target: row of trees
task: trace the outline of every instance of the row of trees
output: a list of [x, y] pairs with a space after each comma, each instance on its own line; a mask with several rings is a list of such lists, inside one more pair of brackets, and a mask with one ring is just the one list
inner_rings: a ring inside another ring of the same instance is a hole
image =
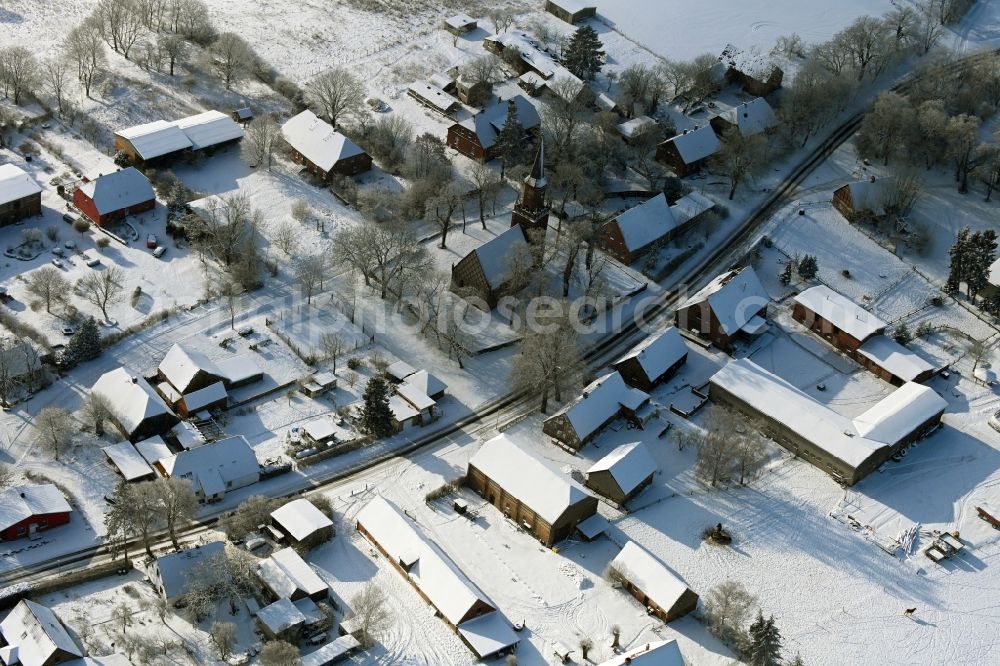
[[697, 461], [695, 473], [700, 480], [714, 487], [734, 481], [742, 485], [752, 482], [759, 475], [767, 456], [765, 438], [748, 423], [722, 407], [711, 406], [704, 417], [705, 427], [704, 431], [690, 430], [680, 431], [674, 436], [681, 451], [688, 446], [697, 447]]
[[[956, 242], [949, 251], [950, 259], [949, 275], [945, 287], [946, 293], [957, 294], [964, 283], [969, 300], [974, 301], [989, 284], [990, 267], [996, 261], [998, 244], [997, 233], [994, 229], [972, 232], [967, 226], [957, 233]], [[989, 309], [994, 310], [1000, 306], [1000, 298], [996, 302], [986, 304]]]
[[190, 480], [171, 477], [161, 477], [152, 481], [133, 483], [119, 483], [113, 494], [111, 507], [105, 515], [106, 539], [114, 553], [126, 555], [127, 542], [138, 538], [148, 557], [153, 557], [152, 547], [154, 535], [165, 528], [174, 547], [179, 548], [178, 531], [194, 519], [198, 508], [198, 500]]

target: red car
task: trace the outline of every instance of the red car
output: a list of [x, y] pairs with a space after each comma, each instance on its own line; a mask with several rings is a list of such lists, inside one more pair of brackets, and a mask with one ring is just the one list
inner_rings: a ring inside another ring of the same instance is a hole
[[157, 239], [155, 235], [149, 234], [147, 238], [146, 244], [148, 249], [155, 249], [157, 246]]

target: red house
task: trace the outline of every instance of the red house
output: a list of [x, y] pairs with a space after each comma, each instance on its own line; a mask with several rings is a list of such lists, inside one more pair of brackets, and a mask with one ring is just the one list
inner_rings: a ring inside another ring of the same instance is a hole
[[89, 219], [100, 226], [104, 226], [109, 222], [121, 220], [128, 216], [152, 210], [155, 206], [155, 194], [149, 180], [133, 166], [116, 172], [100, 176], [96, 180], [86, 182], [76, 190], [73, 197], [74, 205]]
[[10, 488], [0, 493], [0, 541], [7, 541], [32, 535], [39, 531], [68, 523], [72, 509], [68, 502], [55, 485], [51, 484], [33, 486], [19, 486]]

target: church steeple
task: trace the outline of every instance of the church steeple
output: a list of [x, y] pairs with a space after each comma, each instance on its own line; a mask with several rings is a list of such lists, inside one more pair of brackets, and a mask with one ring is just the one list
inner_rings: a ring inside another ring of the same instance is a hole
[[531, 171], [525, 182], [526, 185], [539, 189], [545, 189], [547, 184], [544, 173], [544, 137], [540, 137], [539, 144], [539, 148], [536, 154]]
[[549, 210], [545, 203], [545, 199], [547, 183], [544, 171], [544, 138], [540, 137], [538, 150], [530, 172], [523, 182], [523, 190], [520, 199], [515, 206], [512, 218], [512, 226], [519, 225], [526, 230], [535, 230], [544, 231], [548, 225]]

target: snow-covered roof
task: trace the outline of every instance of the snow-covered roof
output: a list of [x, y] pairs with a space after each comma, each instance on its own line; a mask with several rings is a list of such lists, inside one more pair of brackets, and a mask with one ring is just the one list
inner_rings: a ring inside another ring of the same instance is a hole
[[388, 366], [386, 370], [387, 375], [399, 381], [401, 381], [407, 377], [415, 373], [417, 371], [411, 366], [403, 361], [397, 361]]
[[249, 107], [241, 107], [243, 108], [236, 109], [234, 113], [235, 113], [237, 117], [243, 120], [248, 120], [253, 118], [253, 110]]
[[530, 130], [540, 125], [540, 118], [536, 108], [522, 95], [515, 95], [507, 100], [499, 101], [485, 108], [479, 113], [463, 120], [458, 124], [475, 132], [483, 148], [488, 149], [494, 145], [498, 134], [506, 123], [509, 106], [513, 103], [515, 110], [515, 115], [524, 130]]
[[670, 571], [665, 564], [632, 541], [628, 541], [619, 553], [612, 561], [610, 566], [616, 568], [624, 574], [627, 580], [640, 590], [659, 607], [667, 611], [673, 607], [688, 590], [687, 585]]
[[619, 446], [603, 457], [587, 470], [587, 475], [599, 472], [609, 472], [624, 494], [629, 494], [645, 481], [648, 477], [656, 472], [658, 467], [646, 447], [640, 442], [632, 442]]
[[98, 214], [102, 215], [112, 212], [132, 207], [155, 199], [155, 194], [149, 180], [139, 171], [132, 166], [112, 173], [102, 175], [96, 179], [82, 185], [79, 189], [94, 203]]
[[0, 168], [0, 205], [24, 198], [42, 192], [41, 188], [31, 175], [14, 165], [10, 164], [2, 164]]
[[194, 412], [219, 402], [227, 399], [228, 395], [223, 382], [219, 381], [212, 384], [206, 387], [183, 396], [184, 406], [188, 412]]
[[650, 126], [655, 126], [656, 121], [648, 116], [637, 116], [619, 124], [617, 128], [620, 134], [627, 139], [633, 138]]
[[409, 94], [432, 106], [441, 113], [447, 113], [461, 104], [459, 100], [439, 87], [427, 81], [416, 81], [408, 87]]
[[51, 483], [31, 486], [14, 486], [0, 492], [0, 532], [30, 517], [56, 513], [72, 512], [72, 508], [57, 487]]
[[595, 8], [595, 5], [583, 3], [578, 0], [547, 0], [550, 4], [567, 12], [573, 14], [586, 9], [591, 9]]
[[620, 231], [626, 247], [630, 252], [635, 252], [650, 245], [676, 229], [679, 225], [673, 214], [671, 207], [667, 203], [666, 196], [662, 192], [657, 195], [636, 206], [625, 211], [614, 220]]
[[216, 377], [222, 377], [219, 367], [204, 354], [176, 342], [168, 351], [158, 367], [159, 372], [182, 394], [187, 393], [193, 381], [199, 373], [203, 372]]
[[1000, 288], [1000, 258], [999, 258], [991, 264], [989, 268], [988, 279], [989, 283]]
[[933, 365], [911, 350], [884, 335], [874, 335], [866, 340], [859, 348], [858, 352], [895, 376], [907, 382], [913, 381], [920, 375], [935, 369]]
[[184, 449], [190, 449], [202, 446], [206, 443], [206, 437], [192, 424], [185, 421], [181, 421], [172, 429], [171, 433], [177, 440], [179, 445]]
[[675, 145], [680, 156], [684, 163], [689, 165], [704, 159], [714, 154], [721, 148], [721, 144], [711, 126], [706, 125], [690, 130], [686, 130], [681, 134], [666, 141]]
[[257, 613], [257, 619], [274, 634], [279, 634], [289, 629], [305, 623], [306, 619], [305, 615], [287, 598], [282, 598], [260, 609]]
[[179, 119], [174, 124], [185, 134], [193, 148], [197, 150], [242, 138], [244, 134], [243, 128], [229, 116], [216, 110], [211, 110], [202, 113]]
[[378, 545], [396, 562], [406, 562], [409, 566], [407, 574], [417, 588], [452, 625], [458, 625], [479, 604], [492, 605], [482, 592], [467, 578], [438, 546], [417, 529], [413, 522], [397, 507], [378, 495], [362, 508], [357, 517], [357, 521]]
[[445, 20], [445, 23], [450, 27], [461, 30], [477, 23], [477, 21], [464, 13], [461, 13], [450, 17]]
[[506, 32], [488, 37], [487, 40], [496, 42], [502, 45], [504, 49], [515, 49], [524, 62], [544, 78], [549, 79], [559, 70], [564, 68], [550, 54], [540, 48], [537, 42], [528, 34], [519, 30], [507, 30]]
[[713, 208], [716, 204], [710, 198], [698, 192], [691, 192], [676, 201], [671, 210], [678, 225], [682, 225]]
[[114, 653], [109, 655], [95, 656], [87, 656], [81, 659], [65, 662], [63, 666], [134, 666], [128, 657], [121, 653]]
[[215, 365], [220, 376], [226, 380], [229, 384], [238, 384], [256, 376], [262, 375], [262, 371], [250, 354], [242, 354], [217, 361]]
[[521, 225], [514, 225], [474, 250], [487, 281], [492, 289], [499, 289], [510, 277], [511, 263], [514, 259], [528, 250], [529, 246], [526, 240]]
[[676, 640], [671, 639], [646, 643], [614, 656], [610, 660], [603, 662], [598, 666], [686, 666], [681, 652]]
[[165, 599], [174, 599], [183, 595], [187, 590], [189, 580], [195, 572], [205, 575], [223, 575], [220, 567], [206, 566], [199, 567], [198, 565], [225, 553], [225, 541], [215, 541], [184, 550], [160, 556], [156, 560], [156, 566]]
[[126, 481], [131, 481], [154, 475], [154, 471], [130, 442], [127, 441], [104, 447], [102, 450], [122, 474]]
[[409, 385], [423, 393], [430, 396], [446, 391], [447, 385], [434, 375], [425, 370], [422, 370], [409, 374], [405, 379], [404, 384]]
[[885, 177], [879, 178], [871, 177], [871, 178], [852, 182], [845, 185], [851, 195], [852, 208], [857, 211], [868, 211], [878, 214], [884, 214], [885, 198], [888, 187], [896, 180], [892, 177]]
[[414, 385], [404, 382], [396, 387], [396, 393], [414, 408], [421, 411], [431, 408], [436, 404], [434, 400]]
[[746, 49], [742, 49], [732, 44], [727, 44], [719, 58], [721, 62], [742, 73], [761, 81], [767, 81], [778, 67], [770, 57], [760, 51], [756, 46]]
[[874, 440], [891, 444], [901, 441], [929, 420], [941, 414], [947, 406], [947, 402], [931, 388], [917, 383], [908, 382], [899, 388], [854, 419], [854, 424], [861, 436]]
[[397, 395], [393, 395], [389, 397], [388, 404], [389, 408], [392, 413], [395, 420], [399, 423], [404, 423], [409, 420], [418, 417], [420, 412], [407, 402]]
[[338, 430], [332, 419], [327, 416], [324, 416], [305, 423], [302, 427], [306, 434], [315, 441], [320, 442], [325, 441], [334, 437]]
[[293, 548], [284, 548], [274, 552], [269, 558], [260, 562], [258, 566], [258, 574], [261, 579], [277, 597], [290, 597], [299, 590], [309, 597], [323, 592], [329, 588], [307, 562]]
[[570, 507], [591, 497], [583, 487], [566, 475], [549, 466], [549, 464], [517, 444], [506, 435], [502, 434], [486, 442], [470, 460], [469, 465], [474, 466], [550, 524], [554, 524]]
[[10, 665], [19, 664], [23, 666], [47, 666], [55, 654], [60, 651], [83, 658], [83, 653], [71, 637], [62, 623], [50, 608], [26, 599], [20, 601], [0, 623], [0, 632], [8, 645], [16, 648], [17, 660], [10, 660]]
[[517, 644], [519, 639], [504, 616], [499, 612], [491, 612], [460, 624], [455, 628], [479, 658], [485, 658]]
[[777, 125], [777, 118], [771, 106], [763, 97], [758, 97], [750, 101], [743, 103], [719, 114], [722, 119], [736, 126], [741, 134], [745, 136], [757, 134]]
[[302, 541], [318, 531], [332, 527], [333, 521], [307, 499], [300, 498], [285, 504], [271, 513], [272, 520], [283, 528], [297, 541]]
[[122, 367], [102, 375], [93, 386], [92, 392], [105, 398], [111, 406], [111, 410], [119, 424], [131, 435], [147, 419], [168, 414], [173, 414], [168, 406], [144, 378], [133, 375]]
[[31, 373], [39, 371], [42, 367], [41, 357], [42, 353], [31, 340], [0, 340], [0, 364], [8, 381], [19, 378]]
[[718, 276], [688, 299], [678, 309], [682, 309], [707, 301], [719, 322], [722, 329], [727, 335], [733, 335], [747, 324], [769, 301], [768, 295], [752, 267], [746, 267], [742, 269], [729, 271]]
[[120, 130], [115, 134], [128, 140], [143, 160], [148, 160], [192, 147], [191, 139], [174, 123], [163, 120], [159, 120]]
[[657, 335], [651, 336], [635, 347], [618, 362], [635, 358], [649, 379], [655, 379], [661, 376], [664, 372], [686, 356], [688, 349], [682, 337], [677, 329], [673, 325]]
[[650, 398], [647, 394], [626, 384], [619, 372], [613, 371], [598, 378], [585, 388], [580, 396], [566, 405], [546, 421], [565, 415], [574, 429], [579, 439], [583, 440], [587, 438], [620, 412], [622, 406], [634, 409]]
[[234, 483], [259, 474], [259, 464], [253, 450], [242, 436], [235, 436], [194, 448], [189, 449], [158, 461], [168, 476], [190, 479], [196, 488], [201, 490], [206, 497], [225, 492]]
[[888, 446], [894, 446], [926, 421], [942, 411], [947, 403], [931, 389], [918, 384], [907, 383], [852, 421], [821, 404], [786, 381], [762, 368], [748, 359], [740, 359], [731, 362], [711, 377], [711, 383], [732, 394], [755, 410], [780, 423], [828, 454], [856, 468], [877, 452]]
[[313, 112], [307, 109], [287, 121], [281, 128], [282, 135], [289, 144], [311, 162], [324, 171], [329, 171], [340, 161], [363, 153], [363, 150], [327, 123], [318, 118]]
[[161, 436], [157, 435], [134, 444], [136, 450], [150, 465], [173, 454]]
[[299, 662], [300, 666], [326, 666], [341, 659], [352, 651], [358, 649], [360, 645], [359, 641], [353, 636], [349, 634], [340, 637], [312, 652], [302, 655]]
[[859, 341], [863, 341], [885, 329], [886, 323], [854, 302], [824, 285], [817, 285], [806, 290], [795, 296], [795, 301]]

